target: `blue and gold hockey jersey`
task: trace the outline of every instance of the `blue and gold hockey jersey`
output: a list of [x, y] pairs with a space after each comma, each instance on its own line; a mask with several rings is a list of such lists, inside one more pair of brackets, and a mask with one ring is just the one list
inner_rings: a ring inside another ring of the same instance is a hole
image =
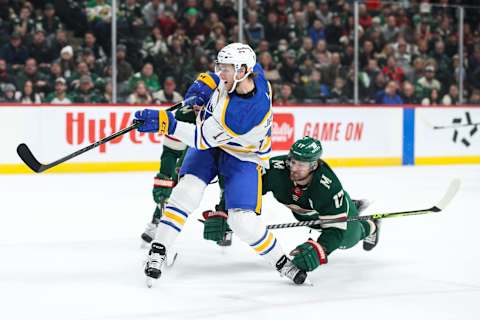
[[270, 85], [264, 76], [262, 68], [257, 64], [253, 70], [256, 74], [254, 80], [256, 89], [253, 95], [246, 98], [238, 95], [234, 92], [229, 94], [222, 81], [216, 87], [207, 104], [197, 117], [195, 125], [182, 122], [178, 122], [174, 134], [190, 147], [200, 150], [204, 150], [215, 147], [219, 147], [226, 152], [241, 160], [254, 162], [268, 169], [271, 149], [271, 128], [273, 119], [272, 106], [272, 94]]

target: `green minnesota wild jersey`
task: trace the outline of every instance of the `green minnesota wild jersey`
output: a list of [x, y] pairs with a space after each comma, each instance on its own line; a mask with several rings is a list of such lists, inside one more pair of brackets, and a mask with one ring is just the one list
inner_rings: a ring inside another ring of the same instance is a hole
[[[186, 152], [187, 148], [182, 142], [174, 138], [169, 136], [165, 136], [163, 150], [162, 155], [160, 161], [160, 173], [172, 178], [177, 179], [177, 173], [183, 162], [184, 156]], [[179, 121], [191, 123], [195, 123], [196, 119], [196, 115], [192, 108], [182, 108], [177, 110], [175, 114], [175, 119]]]
[[[285, 205], [290, 209], [297, 220], [302, 221], [321, 219], [329, 219], [354, 216], [358, 215], [357, 210], [349, 195], [343, 188], [339, 180], [336, 175], [326, 162], [320, 160], [320, 164], [313, 174], [313, 178], [311, 182], [308, 186], [296, 186], [290, 179], [290, 173], [287, 163], [287, 155], [270, 158], [270, 167], [262, 177], [262, 193], [272, 192], [277, 201]], [[324, 247], [328, 254], [341, 246], [344, 234], [347, 228], [347, 222], [342, 222], [323, 226], [321, 235], [317, 241]]]

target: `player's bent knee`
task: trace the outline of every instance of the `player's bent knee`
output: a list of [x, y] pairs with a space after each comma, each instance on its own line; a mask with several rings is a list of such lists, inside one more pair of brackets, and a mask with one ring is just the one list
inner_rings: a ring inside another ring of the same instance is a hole
[[259, 223], [259, 218], [254, 211], [242, 209], [230, 209], [228, 213], [228, 223], [230, 227], [237, 236], [242, 240], [249, 243], [257, 241], [265, 232], [265, 227], [262, 227], [263, 224]]
[[206, 185], [202, 180], [195, 176], [190, 174], [187, 174], [181, 178], [177, 186], [173, 189], [172, 194], [169, 200], [169, 204], [170, 204], [188, 212], [191, 212], [196, 209], [199, 205], [201, 201]]

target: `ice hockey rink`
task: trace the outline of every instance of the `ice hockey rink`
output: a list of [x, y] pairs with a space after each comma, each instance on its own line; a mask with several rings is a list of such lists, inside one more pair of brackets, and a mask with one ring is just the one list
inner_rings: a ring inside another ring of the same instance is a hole
[[[333, 252], [328, 263], [310, 274], [309, 278], [313, 285], [296, 286], [281, 277], [246, 245], [234, 237], [232, 247], [222, 248], [202, 239], [202, 225], [196, 221], [202, 210], [212, 208], [218, 198], [218, 185], [209, 186], [200, 209], [192, 214], [177, 242], [178, 260], [151, 289], [146, 288], [142, 265], [147, 251], [140, 249], [140, 236], [154, 209], [151, 193], [152, 173], [0, 175], [0, 319], [121, 319], [347, 319], [480, 319], [480, 249], [479, 228], [480, 166], [435, 166], [356, 168], [338, 168], [336, 172], [353, 198], [367, 198], [374, 202], [363, 214], [429, 208], [441, 198], [451, 180], [456, 177], [463, 179], [460, 191], [444, 212], [418, 216], [384, 219], [379, 245], [372, 252], [364, 252], [359, 244], [351, 250]], [[288, 210], [268, 196], [264, 198], [263, 220], [269, 223], [289, 222], [294, 221]], [[275, 231], [285, 250], [289, 251], [312, 235], [306, 228], [292, 228]]]

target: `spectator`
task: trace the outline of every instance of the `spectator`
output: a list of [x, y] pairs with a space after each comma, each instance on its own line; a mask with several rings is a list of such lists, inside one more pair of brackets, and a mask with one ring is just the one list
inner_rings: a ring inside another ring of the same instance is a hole
[[319, 40], [324, 40], [325, 38], [325, 31], [324, 26], [320, 19], [315, 19], [312, 26], [309, 28], [309, 32], [308, 33], [310, 38], [312, 39], [314, 46], [316, 46]]
[[75, 70], [75, 65], [73, 49], [71, 46], [66, 46], [61, 50], [60, 54], [60, 58], [58, 61], [62, 69], [63, 75], [66, 78], [70, 78]]
[[430, 96], [423, 98], [421, 104], [425, 106], [439, 106], [441, 102], [440, 99], [440, 97], [439, 90], [438, 90], [434, 88], [430, 91]]
[[7, 43], [1, 48], [1, 52], [0, 57], [6, 60], [6, 62], [10, 65], [13, 70], [17, 70], [24, 64], [28, 57], [28, 52], [26, 48], [22, 43], [22, 37], [20, 33], [16, 32], [11, 34], [9, 43]]
[[84, 44], [83, 42], [82, 50], [90, 49], [93, 53], [95, 56], [96, 60], [102, 62], [106, 62], [107, 58], [107, 56], [105, 52], [102, 47], [101, 47], [97, 44], [97, 40], [94, 33], [92, 32], [86, 32], [84, 36]]
[[403, 101], [404, 104], [411, 105], [415, 105], [419, 104], [419, 100], [416, 98], [415, 93], [415, 89], [414, 85], [410, 82], [408, 81], [404, 81], [402, 91], [401, 97]]
[[390, 80], [387, 84], [387, 85], [383, 91], [381, 91], [377, 94], [376, 101], [377, 104], [386, 105], [399, 105], [403, 104], [403, 102], [402, 98], [398, 95], [397, 90], [397, 82], [392, 80]]
[[278, 92], [278, 93], [275, 97], [275, 103], [283, 105], [296, 103], [297, 101], [293, 94], [293, 90], [292, 85], [287, 83], [282, 83], [281, 88]]
[[[53, 57], [55, 59], [61, 58], [60, 57], [62, 49], [68, 46], [69, 46], [68, 40], [67, 38], [67, 34], [65, 30], [58, 30], [55, 34], [55, 38], [51, 41], [51, 45]], [[72, 51], [73, 53], [73, 49], [72, 47]]]
[[435, 67], [432, 65], [428, 65], [425, 69], [425, 76], [420, 78], [416, 84], [416, 96], [420, 99], [429, 98], [431, 97], [431, 90], [436, 89], [438, 93], [441, 89], [441, 85], [439, 81], [435, 77]]
[[24, 37], [30, 33], [35, 29], [35, 23], [31, 16], [32, 14], [32, 10], [30, 2], [26, 2], [22, 8], [21, 7], [20, 12], [18, 16], [14, 15], [12, 20], [13, 24], [13, 29], [19, 33], [22, 37]]
[[108, 104], [112, 104], [113, 102], [113, 87], [111, 79], [108, 79], [105, 84], [103, 93], [99, 99], [100, 104], [101, 103]]
[[71, 77], [67, 79], [68, 81], [69, 86], [74, 89], [78, 89], [80, 85], [80, 78], [83, 76], [89, 76], [92, 80], [93, 84], [96, 81], [97, 75], [91, 73], [86, 63], [82, 61], [80, 61], [77, 65], [76, 71], [73, 73]]
[[282, 82], [281, 81], [281, 79], [280, 74], [278, 70], [275, 66], [273, 62], [272, 56], [267, 52], [263, 52], [265, 53], [260, 54], [258, 60], [264, 71], [265, 78], [273, 84]]
[[346, 88], [346, 81], [344, 78], [340, 77], [336, 77], [334, 81], [334, 86], [332, 90], [331, 91], [330, 97], [327, 102], [332, 103], [346, 103], [350, 100]]
[[289, 50], [285, 55], [285, 57], [281, 67], [280, 66], [279, 72], [282, 77], [282, 80], [286, 82], [291, 83], [299, 84], [300, 70], [295, 60], [295, 53], [293, 50]]
[[45, 31], [39, 29], [34, 34], [32, 43], [28, 46], [29, 56], [35, 59], [39, 65], [40, 68], [43, 69], [49, 68], [51, 63], [53, 59], [53, 52], [48, 44], [47, 44], [45, 36]]
[[127, 102], [127, 103], [132, 104], [152, 104], [153, 100], [144, 82], [140, 80], [136, 84], [135, 91], [128, 97]]
[[73, 92], [73, 96], [72, 101], [75, 103], [98, 103], [101, 99], [97, 91], [95, 90], [93, 82], [90, 76], [86, 75], [80, 76], [79, 83], [80, 83], [78, 89]]
[[26, 81], [29, 80], [33, 83], [35, 92], [41, 92], [45, 93], [48, 89], [48, 80], [46, 76], [38, 70], [37, 63], [34, 58], [28, 58], [25, 63], [25, 66], [23, 72], [18, 74], [16, 82], [18, 88], [23, 88]]
[[334, 86], [334, 82], [336, 78], [340, 77], [341, 78], [345, 78], [346, 76], [346, 72], [345, 68], [341, 65], [341, 58], [340, 53], [336, 52], [332, 54], [331, 58], [331, 62], [329, 65], [322, 69], [322, 78], [327, 82], [330, 87]]
[[[60, 20], [56, 15], [55, 8], [52, 3], [46, 3], [44, 7], [43, 15], [40, 15], [36, 20], [35, 26], [39, 26], [40, 24], [42, 30], [44, 31], [47, 38], [54, 38], [57, 31], [65, 29]], [[37, 30], [41, 29], [37, 27]]]
[[431, 56], [435, 61], [437, 68], [436, 78], [447, 87], [450, 82], [451, 84], [453, 70], [452, 65], [452, 61], [445, 53], [445, 45], [443, 41], [439, 40], [439, 41], [435, 42], [435, 47], [434, 51]]
[[278, 44], [281, 39], [286, 39], [288, 35], [287, 30], [285, 25], [280, 23], [278, 19], [278, 14], [274, 11], [270, 11], [267, 15], [267, 21], [265, 24], [265, 38], [270, 44], [272, 48], [276, 48]]
[[396, 61], [394, 56], [389, 56], [387, 59], [387, 64], [383, 69], [382, 71], [388, 80], [392, 80], [397, 82], [398, 83], [402, 82], [404, 78], [404, 72], [402, 68], [398, 66], [397, 65]]
[[332, 10], [329, 10], [328, 1], [326, 0], [320, 0], [319, 7], [319, 11], [317, 15], [318, 17], [321, 21], [323, 25], [327, 26], [331, 24], [332, 22], [333, 14]]
[[3, 94], [0, 98], [0, 102], [5, 103], [16, 103], [15, 96], [16, 89], [14, 85], [10, 83], [9, 83], [5, 85], [3, 89]]
[[425, 61], [421, 58], [416, 58], [413, 63], [413, 67], [406, 73], [406, 79], [412, 83], [416, 83], [420, 78], [424, 76], [425, 65], [426, 65]]
[[[467, 73], [467, 79], [469, 83], [470, 86], [475, 89], [480, 89], [480, 44], [477, 44], [474, 49], [474, 51], [470, 58], [468, 60], [468, 67], [466, 71]], [[472, 95], [473, 97], [473, 92]]]
[[398, 35], [399, 29], [397, 26], [396, 18], [393, 14], [387, 17], [386, 25], [382, 27], [382, 34], [384, 39], [389, 43], [394, 41]]
[[182, 95], [179, 92], [175, 91], [176, 87], [176, 85], [175, 80], [171, 77], [167, 77], [164, 82], [164, 89], [158, 91], [153, 94], [153, 99], [155, 103], [164, 104], [175, 104], [181, 102], [183, 99]]
[[8, 72], [8, 68], [7, 63], [4, 58], [0, 58], [0, 91], [3, 91], [4, 86], [7, 84], [15, 84], [15, 80], [13, 76]]
[[443, 96], [442, 101], [441, 100], [442, 105], [450, 106], [451, 105], [457, 105], [459, 102], [459, 90], [457, 85], [453, 84], [451, 85], [450, 85], [448, 93]]
[[[142, 53], [143, 59], [148, 60], [153, 60], [162, 55], [166, 55], [168, 52], [168, 47], [166, 42], [159, 27], [154, 27], [150, 35], [143, 41], [143, 45], [141, 53]], [[118, 50], [118, 45], [117, 48]]]
[[305, 86], [305, 94], [306, 98], [320, 100], [316, 102], [325, 102], [325, 100], [329, 98], [330, 94], [329, 86], [322, 82], [321, 76], [321, 72], [315, 69], [311, 73], [309, 80]]
[[160, 8], [160, 0], [151, 0], [144, 6], [142, 10], [143, 16], [147, 26], [149, 27], [153, 27], [159, 16], [159, 15], [162, 11]]
[[197, 8], [191, 7], [186, 10], [185, 15], [186, 19], [183, 25], [183, 27], [188, 38], [193, 40], [193, 39], [199, 35], [201, 35], [205, 36], [207, 33], [207, 31], [202, 23], [199, 18], [199, 12]]
[[66, 80], [62, 77], [60, 77], [55, 80], [55, 91], [49, 94], [45, 99], [47, 103], [54, 104], [71, 104], [72, 100], [68, 95], [66, 91], [67, 91], [67, 85]]
[[117, 80], [119, 84], [124, 83], [126, 83], [133, 73], [133, 69], [129, 62], [127, 61], [126, 60], [126, 46], [122, 44], [118, 44], [120, 45], [117, 45], [117, 51], [116, 55], [117, 59]]
[[38, 104], [42, 103], [42, 100], [40, 94], [36, 93], [33, 84], [31, 80], [28, 80], [24, 82], [23, 89], [22, 91], [17, 91], [15, 95], [15, 100], [20, 103], [25, 104]]
[[254, 11], [249, 11], [248, 16], [248, 21], [245, 25], [245, 34], [248, 41], [252, 46], [252, 47], [256, 47], [260, 41], [261, 40], [265, 38], [264, 27], [258, 20], [258, 16], [256, 12]]
[[[137, 82], [141, 81], [147, 86], [148, 90], [154, 92], [160, 90], [160, 85], [159, 80], [156, 74], [154, 74], [153, 65], [150, 63], [146, 63], [143, 67], [141, 72], [136, 73], [130, 78], [129, 83], [129, 87], [132, 92], [137, 86]], [[176, 67], [179, 67], [179, 65], [172, 65]]]

